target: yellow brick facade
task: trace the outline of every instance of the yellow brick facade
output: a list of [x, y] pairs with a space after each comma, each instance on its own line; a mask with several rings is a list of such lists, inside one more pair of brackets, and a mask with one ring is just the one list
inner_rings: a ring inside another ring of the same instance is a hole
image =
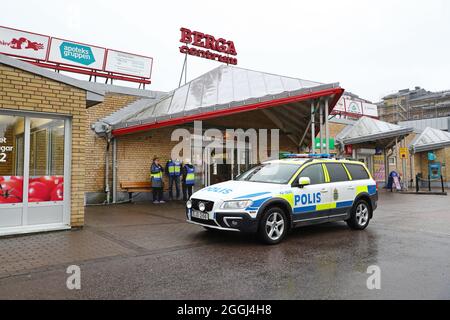
[[[155, 156], [159, 157], [163, 166], [169, 161], [173, 147], [179, 143], [171, 140], [172, 132], [178, 127], [170, 127], [166, 128], [157, 129], [146, 132], [117, 137], [117, 165], [118, 191], [122, 191], [119, 186], [121, 182], [128, 181], [145, 181], [149, 179], [149, 171], [152, 160]], [[265, 118], [261, 113], [255, 112], [247, 112], [236, 115], [218, 119], [203, 122], [203, 126], [208, 128], [212, 127], [236, 129], [240, 128], [245, 129], [254, 124], [256, 129], [261, 128], [266, 128], [270, 129], [276, 127], [270, 120]], [[284, 134], [280, 133], [280, 141], [279, 146], [280, 150], [292, 152], [298, 152], [297, 146]], [[192, 132], [192, 128], [185, 127]], [[168, 181], [164, 184], [168, 186]]]
[[85, 135], [87, 124], [86, 99], [86, 91], [30, 73], [4, 65], [0, 65], [0, 109], [53, 113], [61, 115], [72, 116], [72, 155], [71, 194], [71, 224], [73, 227], [82, 226], [84, 223], [84, 201], [85, 179], [85, 164], [86, 158], [85, 151], [86, 139]]
[[[86, 160], [86, 175], [85, 192], [100, 192], [104, 191], [105, 179], [105, 166], [106, 142], [104, 138], [97, 136], [90, 126], [94, 123], [140, 98], [134, 96], [108, 93], [106, 94], [104, 102], [89, 108], [87, 111], [88, 123], [86, 127], [86, 151], [89, 156]], [[112, 148], [110, 148], [110, 157], [112, 154]], [[112, 171], [111, 166], [110, 169]]]

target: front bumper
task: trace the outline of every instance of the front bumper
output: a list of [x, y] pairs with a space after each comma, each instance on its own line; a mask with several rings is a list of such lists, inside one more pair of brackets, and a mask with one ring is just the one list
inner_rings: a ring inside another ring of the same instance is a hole
[[186, 216], [187, 214], [187, 222], [194, 224], [216, 229], [227, 231], [243, 232], [248, 233], [253, 233], [257, 232], [258, 226], [258, 220], [250, 217], [249, 213], [243, 212], [222, 212], [210, 213], [210, 220], [203, 220], [191, 217], [190, 210], [191, 209], [187, 209]]

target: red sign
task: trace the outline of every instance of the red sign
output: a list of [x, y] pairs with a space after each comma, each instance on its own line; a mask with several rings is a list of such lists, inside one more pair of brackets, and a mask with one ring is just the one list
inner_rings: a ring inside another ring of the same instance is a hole
[[[179, 48], [181, 53], [221, 62], [233, 65], [237, 65], [237, 59], [228, 55], [236, 56], [237, 54], [234, 43], [223, 38], [216, 38], [213, 36], [196, 31], [192, 31], [186, 28], [181, 28], [181, 37], [180, 42], [187, 44]], [[192, 46], [207, 49], [205, 50], [189, 47], [190, 43]]]
[[349, 155], [351, 155], [353, 152], [353, 146], [351, 145], [346, 145], [345, 148], [345, 153]]
[[50, 37], [34, 33], [19, 30], [0, 26], [0, 53], [17, 57], [38, 60], [42, 61], [46, 60], [50, 39]]
[[153, 62], [153, 58], [94, 46], [68, 40], [60, 39], [25, 31], [0, 26], [0, 54], [4, 54], [20, 58], [28, 59], [26, 61], [38, 66], [51, 69], [70, 72], [111, 79], [135, 82], [143, 84], [150, 84], [152, 66]]

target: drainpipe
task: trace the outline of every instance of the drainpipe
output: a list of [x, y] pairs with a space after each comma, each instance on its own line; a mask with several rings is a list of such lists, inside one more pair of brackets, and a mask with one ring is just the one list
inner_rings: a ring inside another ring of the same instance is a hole
[[109, 177], [109, 152], [111, 139], [108, 137], [105, 138], [106, 142], [105, 162], [105, 187], [106, 199], [106, 203], [109, 204], [110, 202], [110, 196]]
[[107, 123], [102, 122], [98, 122], [93, 124], [91, 128], [99, 137], [103, 137], [106, 143], [105, 156], [105, 183], [104, 190], [106, 194], [106, 201], [102, 204], [110, 204], [111, 200], [111, 192], [109, 182], [109, 154], [111, 142], [112, 141], [111, 126]]
[[113, 175], [113, 188], [112, 193], [113, 201], [114, 205], [117, 201], [117, 138], [114, 138], [112, 139], [113, 147], [112, 151], [113, 155], [112, 165]]
[[315, 154], [315, 118], [315, 114], [314, 101], [312, 101], [311, 104], [311, 153], [314, 154]]
[[325, 110], [325, 130], [326, 148], [326, 153], [329, 154], [330, 154], [330, 148], [329, 141], [330, 137], [329, 130], [329, 103], [328, 99], [326, 99], [324, 108]]

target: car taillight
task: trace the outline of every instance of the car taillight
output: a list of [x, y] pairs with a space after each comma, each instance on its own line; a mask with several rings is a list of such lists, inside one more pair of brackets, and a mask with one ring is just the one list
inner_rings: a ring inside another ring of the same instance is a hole
[[378, 193], [379, 189], [378, 182], [376, 182], [376, 190]]

